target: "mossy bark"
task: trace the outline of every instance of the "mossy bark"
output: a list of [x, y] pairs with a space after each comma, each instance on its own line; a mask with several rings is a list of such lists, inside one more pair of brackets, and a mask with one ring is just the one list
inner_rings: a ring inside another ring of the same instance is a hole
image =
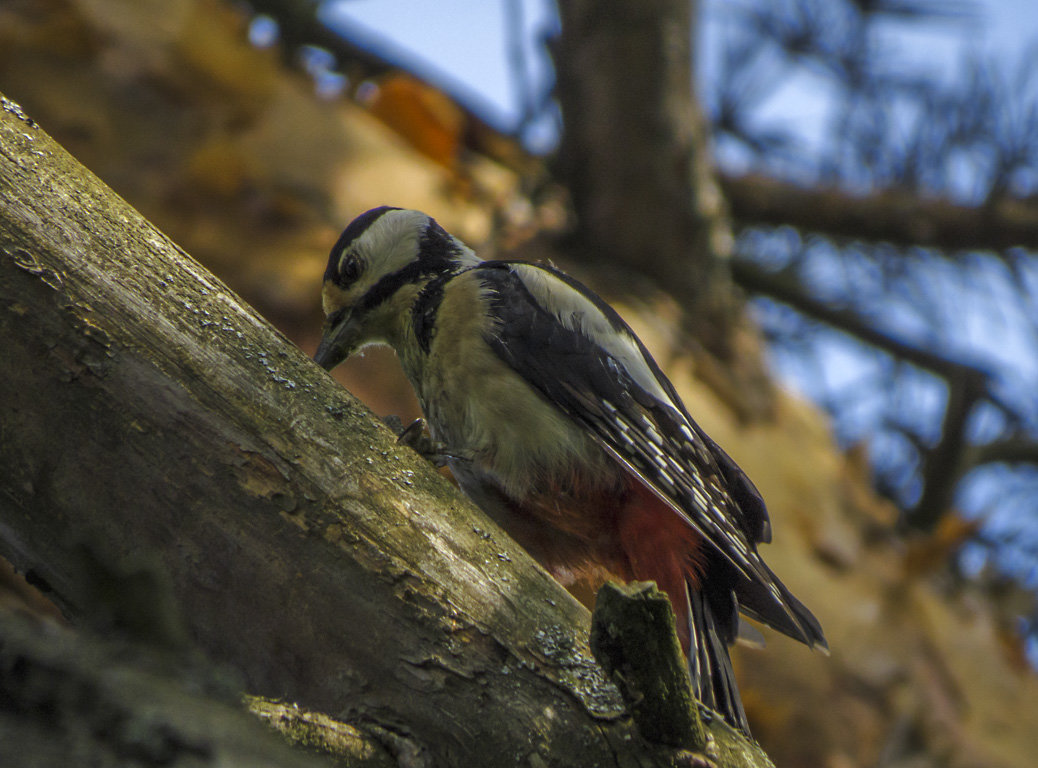
[[[169, 768], [199, 768], [210, 764], [235, 768], [328, 768], [329, 762], [294, 751], [239, 707], [232, 688], [208, 665], [195, 658], [124, 641], [113, 641], [0, 610], [0, 764], [25, 768], [52, 768], [56, 766], [95, 766], [99, 768], [124, 768], [128, 766], [165, 766]], [[379, 768], [376, 764], [352, 761], [351, 768]]]

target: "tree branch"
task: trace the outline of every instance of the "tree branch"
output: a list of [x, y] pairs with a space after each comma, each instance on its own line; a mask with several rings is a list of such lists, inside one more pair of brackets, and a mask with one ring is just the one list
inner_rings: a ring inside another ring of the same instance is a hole
[[258, 13], [266, 14], [278, 21], [280, 44], [285, 60], [289, 65], [298, 66], [297, 53], [304, 46], [316, 46], [332, 53], [349, 82], [349, 90], [355, 94], [358, 87], [367, 82], [378, 82], [389, 74], [404, 73], [412, 80], [445, 96], [455, 103], [464, 119], [461, 138], [466, 148], [485, 155], [518, 171], [529, 169], [532, 163], [513, 135], [499, 125], [494, 125], [481, 115], [481, 110], [471, 97], [451, 92], [444, 86], [428, 80], [385, 52], [370, 48], [357, 40], [361, 35], [344, 30], [339, 32], [330, 29], [317, 17], [320, 3], [313, 0], [249, 0], [249, 5]]
[[792, 307], [798, 311], [943, 379], [948, 387], [948, 396], [939, 443], [928, 451], [919, 446], [923, 459], [923, 494], [904, 520], [912, 527], [931, 530], [950, 507], [958, 480], [973, 468], [991, 463], [1038, 463], [1038, 442], [1022, 437], [975, 446], [968, 445], [965, 435], [968, 417], [978, 401], [985, 398], [996, 400], [988, 385], [992, 374], [983, 369], [953, 360], [906, 343], [876, 328], [854, 310], [830, 306], [810, 295], [799, 282], [782, 273], [769, 272], [745, 260], [735, 260], [732, 267], [736, 282], [747, 291], [768, 296]]
[[743, 259], [733, 262], [733, 273], [738, 284], [748, 291], [765, 295], [787, 304], [806, 315], [825, 323], [907, 362], [941, 377], [949, 389], [940, 442], [929, 451], [922, 450], [924, 490], [918, 502], [905, 518], [905, 522], [912, 527], [927, 530], [932, 529], [951, 505], [956, 482], [966, 469], [964, 460], [969, 454], [966, 446], [965, 433], [967, 419], [976, 401], [988, 394], [989, 374], [981, 369], [954, 361], [903, 342], [871, 325], [854, 310], [833, 307], [808, 294], [801, 284], [782, 273], [771, 273]]
[[904, 342], [889, 334], [876, 328], [856, 311], [832, 306], [810, 295], [800, 282], [783, 272], [770, 272], [742, 258], [732, 262], [733, 275], [738, 285], [749, 292], [767, 296], [792, 307], [805, 315], [861, 340], [902, 360], [946, 379], [963, 376], [982, 375], [986, 380], [988, 373], [980, 369], [955, 361]]
[[564, 765], [611, 764], [644, 756], [644, 745], [587, 647], [588, 615], [568, 594], [425, 462], [396, 443], [386, 429], [321, 370], [87, 171], [6, 100], [0, 116], [0, 329], [5, 359], [0, 371], [0, 552], [47, 590], [70, 616], [84, 620], [92, 603], [91, 575], [72, 552], [87, 546], [101, 561], [147, 551], [168, 574], [189, 635], [210, 658], [238, 669], [251, 692], [374, 724], [409, 741], [439, 764], [499, 765], [522, 759]]
[[294, 704], [247, 696], [246, 703], [248, 710], [265, 722], [291, 743], [313, 753], [330, 755], [350, 768], [399, 768], [402, 761], [393, 758], [387, 749], [394, 741], [387, 738], [376, 739], [358, 728], [336, 720], [322, 713], [305, 710]]
[[923, 490], [918, 501], [905, 517], [905, 522], [914, 529], [928, 531], [935, 529], [942, 516], [951, 506], [957, 483], [964, 471], [963, 461], [967, 454], [965, 433], [967, 420], [976, 403], [985, 393], [988, 378], [976, 370], [947, 380], [948, 393], [940, 440], [933, 449], [924, 453], [922, 470]]
[[888, 190], [862, 196], [832, 188], [804, 187], [760, 175], [737, 176], [721, 175], [720, 183], [736, 221], [743, 225], [764, 224], [778, 226], [786, 225], [831, 236], [937, 248], [952, 253], [973, 250], [999, 251], [1017, 246], [1038, 250], [1038, 204], [1033, 200], [1001, 199], [988, 206], [962, 206], [940, 199], [928, 199], [915, 192]]

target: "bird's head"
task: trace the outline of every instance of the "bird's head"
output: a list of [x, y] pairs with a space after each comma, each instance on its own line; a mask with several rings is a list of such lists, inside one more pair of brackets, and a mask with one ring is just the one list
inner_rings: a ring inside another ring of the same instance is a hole
[[361, 214], [347, 226], [332, 249], [324, 276], [322, 299], [326, 321], [314, 361], [329, 370], [366, 345], [382, 343], [393, 345], [408, 311], [419, 291], [431, 279], [442, 274], [455, 272], [478, 263], [478, 258], [465, 245], [445, 231], [434, 219], [418, 211], [382, 206]]

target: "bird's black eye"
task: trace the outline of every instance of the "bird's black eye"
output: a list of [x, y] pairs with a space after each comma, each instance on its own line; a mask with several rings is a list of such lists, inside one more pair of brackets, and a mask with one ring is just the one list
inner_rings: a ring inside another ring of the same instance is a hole
[[341, 258], [336, 282], [341, 286], [346, 286], [352, 284], [360, 275], [362, 271], [362, 264], [359, 258], [353, 254], [346, 254]]

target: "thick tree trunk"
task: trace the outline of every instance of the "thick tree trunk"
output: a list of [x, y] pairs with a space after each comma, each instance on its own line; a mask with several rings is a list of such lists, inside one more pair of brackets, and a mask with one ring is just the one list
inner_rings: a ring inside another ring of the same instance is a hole
[[[693, 97], [691, 39], [693, 25], [692, 4], [686, 0], [565, 0], [559, 4], [563, 32], [553, 56], [558, 74], [557, 91], [565, 125], [559, 155], [560, 169], [573, 197], [581, 238], [597, 263], [612, 262], [649, 277], [660, 287], [688, 301], [687, 311], [698, 323], [698, 335], [725, 334], [730, 290], [717, 260], [730, 252], [730, 231], [715, 203], [720, 198], [710, 177], [704, 124]], [[695, 174], [700, 168], [706, 171], [700, 179]]]
[[757, 331], [747, 319], [727, 266], [733, 243], [731, 226], [710, 158], [706, 121], [694, 96], [692, 55], [695, 3], [686, 0], [560, 0], [562, 31], [553, 55], [557, 73], [557, 95], [565, 126], [559, 151], [559, 171], [572, 196], [577, 219], [577, 244], [566, 253], [584, 256], [595, 265], [596, 277], [615, 269], [628, 294], [633, 281], [645, 280], [680, 301], [692, 349], [708, 353], [698, 356], [699, 372], [740, 415], [759, 418], [770, 413], [773, 398], [768, 376], [764, 373]]
[[[588, 653], [586, 611], [414, 453], [400, 447], [366, 410], [222, 285], [58, 147], [6, 98], [0, 128], [0, 553], [47, 590], [72, 619], [88, 621], [97, 614], [97, 575], [88, 563], [148, 555], [168, 574], [191, 639], [213, 659], [239, 669], [250, 692], [289, 700], [391, 733], [437, 765], [530, 765], [665, 764], [674, 756], [639, 739], [617, 693]], [[761, 755], [723, 765], [765, 765]], [[713, 736], [722, 743], [733, 738], [720, 729]]]

